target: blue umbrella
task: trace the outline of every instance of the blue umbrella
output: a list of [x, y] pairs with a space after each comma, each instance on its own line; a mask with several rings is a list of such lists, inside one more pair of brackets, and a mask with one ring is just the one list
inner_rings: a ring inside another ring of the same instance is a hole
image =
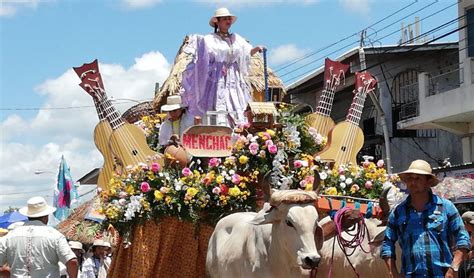
[[13, 223], [23, 221], [27, 221], [28, 219], [27, 217], [23, 215], [16, 211], [13, 211], [15, 212], [4, 214], [4, 215], [0, 217], [0, 228], [6, 228]]

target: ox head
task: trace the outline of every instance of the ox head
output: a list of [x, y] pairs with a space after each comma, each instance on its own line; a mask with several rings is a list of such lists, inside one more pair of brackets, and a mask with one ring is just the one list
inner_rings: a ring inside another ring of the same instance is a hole
[[318, 214], [313, 202], [318, 198], [316, 192], [297, 190], [280, 190], [271, 192], [270, 203], [265, 204], [264, 208], [260, 211], [252, 222], [257, 225], [268, 224], [272, 224], [272, 244], [278, 244], [278, 248], [287, 255], [289, 260], [294, 266], [295, 264], [305, 269], [312, 269], [318, 266], [320, 259], [319, 251], [324, 241], [321, 228], [318, 223]]

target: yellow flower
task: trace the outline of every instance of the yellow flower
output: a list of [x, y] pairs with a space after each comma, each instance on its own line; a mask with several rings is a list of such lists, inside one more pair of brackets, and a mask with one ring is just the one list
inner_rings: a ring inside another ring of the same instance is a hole
[[170, 196], [166, 196], [165, 199], [165, 203], [168, 205], [171, 203], [172, 199]]
[[135, 191], [132, 185], [130, 184], [129, 184], [126, 189], [126, 191], [129, 195], [133, 195]]
[[335, 187], [331, 187], [326, 189], [326, 194], [331, 195], [337, 195], [337, 189]]
[[243, 165], [246, 164], [247, 164], [248, 160], [248, 157], [244, 155], [243, 155], [239, 157], [239, 163]]
[[191, 187], [187, 189], [186, 193], [191, 197], [195, 196], [198, 192], [198, 190], [196, 188], [192, 187]]
[[154, 192], [154, 196], [156, 201], [161, 201], [163, 199], [163, 195], [159, 190], [155, 190]]
[[236, 186], [235, 186], [229, 189], [229, 195], [234, 196], [232, 197], [236, 197], [239, 196], [241, 192], [239, 188]]
[[270, 129], [267, 129], [266, 132], [272, 137], [276, 136], [275, 135], [275, 131]]
[[313, 184], [311, 183], [307, 183], [305, 186], [305, 190], [308, 191], [312, 191], [313, 189]]
[[224, 182], [224, 177], [222, 175], [218, 175], [220, 176], [217, 176], [216, 181], [219, 185], [220, 184]]

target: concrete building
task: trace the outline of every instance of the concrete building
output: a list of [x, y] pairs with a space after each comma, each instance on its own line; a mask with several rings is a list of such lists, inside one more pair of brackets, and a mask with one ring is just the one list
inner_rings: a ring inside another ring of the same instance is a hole
[[[404, 126], [399, 123], [414, 122], [416, 117], [431, 115], [430, 122], [437, 115], [454, 116], [442, 114], [448, 104], [455, 111], [464, 113], [469, 112], [458, 118], [466, 121], [471, 116], [471, 129], [463, 128], [472, 135], [473, 104], [472, 89], [464, 91], [464, 100], [460, 96], [455, 104], [449, 104], [451, 100], [430, 105], [421, 105], [428, 93], [420, 89], [422, 81], [426, 85], [426, 80], [419, 78], [426, 76], [432, 80], [431, 85], [438, 93], [430, 93], [436, 97], [440, 94], [462, 86], [458, 58], [460, 54], [458, 43], [435, 43], [427, 44], [420, 43], [401, 46], [364, 47], [366, 69], [378, 80], [378, 89], [375, 93], [384, 112], [387, 123], [392, 170], [396, 172], [407, 168], [410, 162], [415, 159], [424, 159], [430, 162], [434, 168], [449, 158], [451, 163], [458, 164], [463, 161], [463, 152], [461, 146], [467, 140], [458, 132], [453, 134], [453, 128], [440, 128], [440, 125], [426, 125], [421, 129], [408, 129], [408, 124]], [[364, 132], [365, 138], [364, 146], [359, 155], [372, 155], [376, 159], [387, 158], [385, 143], [380, 115], [369, 97], [367, 97], [359, 125]], [[340, 56], [336, 60], [350, 65], [350, 72], [346, 76], [344, 85], [340, 86], [335, 95], [331, 116], [336, 123], [344, 121], [353, 97], [352, 91], [354, 87], [354, 73], [361, 70], [359, 48], [355, 48]], [[292, 103], [309, 103], [315, 110], [323, 88], [324, 67], [318, 70], [288, 86], [286, 100]], [[421, 122], [428, 122], [425, 118]], [[468, 79], [463, 77], [464, 82]]]
[[[461, 1], [458, 6], [458, 12], [461, 19], [459, 22], [459, 28], [463, 28], [459, 31], [459, 62], [456, 67], [437, 75], [433, 75], [428, 71], [423, 71], [418, 73], [418, 85], [419, 96], [417, 102], [413, 104], [414, 113], [403, 118], [398, 123], [398, 128], [406, 130], [419, 130], [436, 128], [450, 133], [455, 134], [461, 138], [461, 143], [459, 147], [462, 151], [462, 162], [466, 163], [474, 161], [474, 1]], [[445, 82], [449, 79], [450, 83]]]

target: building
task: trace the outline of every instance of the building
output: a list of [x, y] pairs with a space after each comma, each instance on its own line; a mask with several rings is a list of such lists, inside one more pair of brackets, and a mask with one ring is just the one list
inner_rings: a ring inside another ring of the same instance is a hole
[[458, 63], [447, 71], [441, 72], [437, 75], [426, 71], [418, 72], [417, 85], [413, 82], [413, 86], [417, 86], [418, 94], [418, 98], [413, 101], [412, 108], [408, 108], [413, 113], [406, 114], [398, 123], [398, 128], [405, 130], [419, 130], [437, 128], [435, 129], [446, 131], [451, 134], [455, 134], [461, 138], [461, 143], [459, 147], [462, 151], [462, 163], [468, 163], [474, 161], [474, 1], [461, 1], [458, 6], [458, 12], [461, 19], [459, 22], [459, 40]]
[[[426, 126], [422, 129], [409, 129], [405, 126], [398, 124], [423, 114], [437, 114], [444, 107], [433, 106], [420, 113], [420, 101], [421, 97], [419, 77], [422, 73], [437, 81], [436, 89], [447, 91], [460, 86], [459, 67], [458, 57], [459, 53], [458, 43], [435, 43], [429, 44], [417, 43], [399, 46], [364, 47], [366, 69], [378, 80], [378, 89], [375, 93], [384, 112], [387, 124], [392, 171], [397, 172], [407, 168], [410, 162], [415, 159], [425, 159], [435, 166], [441, 165], [449, 158], [451, 163], [458, 164], [463, 161], [463, 154], [461, 144], [464, 140], [462, 136], [447, 129], [442, 129], [438, 126]], [[371, 99], [367, 97], [359, 125], [363, 130], [365, 138], [365, 144], [359, 155], [370, 155], [378, 159], [387, 157], [381, 119]], [[361, 71], [360, 62], [360, 48], [355, 48], [340, 56], [336, 60], [350, 65], [350, 72], [346, 75], [345, 84], [339, 87], [335, 95], [331, 116], [335, 122], [344, 121], [352, 100], [354, 85], [354, 72]], [[287, 101], [294, 103], [308, 103], [315, 109], [323, 88], [324, 67], [319, 69], [287, 87]], [[471, 114], [472, 112], [472, 96], [471, 98]]]

